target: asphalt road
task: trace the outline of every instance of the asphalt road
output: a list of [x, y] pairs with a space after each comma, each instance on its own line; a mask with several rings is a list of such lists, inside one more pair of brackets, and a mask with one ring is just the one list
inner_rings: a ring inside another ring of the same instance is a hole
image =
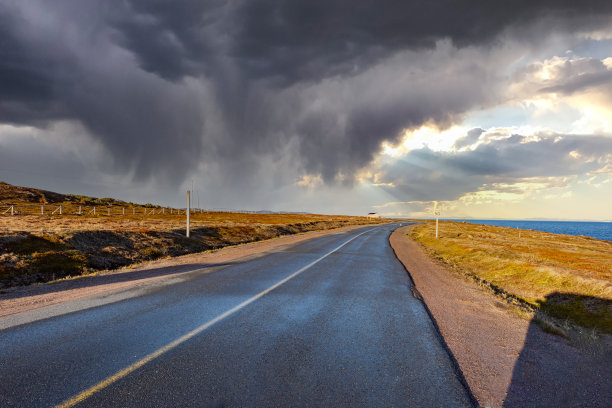
[[369, 406], [459, 407], [472, 406], [469, 396], [459, 379], [423, 304], [411, 294], [409, 277], [388, 244], [388, 235], [398, 225], [383, 225], [323, 237], [280, 250], [253, 260], [233, 264], [212, 273], [195, 274], [189, 281], [153, 289], [149, 293], [115, 303], [50, 318], [0, 331], [0, 407], [12, 407], [70, 405], [104, 407], [195, 406]]

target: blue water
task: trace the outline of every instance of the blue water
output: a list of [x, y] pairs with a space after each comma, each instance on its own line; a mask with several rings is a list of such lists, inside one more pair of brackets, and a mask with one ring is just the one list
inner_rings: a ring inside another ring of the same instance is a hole
[[465, 221], [470, 223], [508, 227], [523, 229], [537, 230], [551, 233], [573, 235], [580, 235], [592, 237], [598, 239], [612, 241], [612, 222], [585, 222], [563, 221], [532, 221], [510, 220], [477, 220], [469, 219], [461, 220], [456, 218], [451, 221]]

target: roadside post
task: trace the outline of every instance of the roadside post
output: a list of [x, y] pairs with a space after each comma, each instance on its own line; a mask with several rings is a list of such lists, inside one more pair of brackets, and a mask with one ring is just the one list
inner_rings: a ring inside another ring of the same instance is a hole
[[438, 230], [438, 220], [440, 213], [440, 212], [437, 208], [434, 212], [436, 219], [436, 223], [435, 238], [437, 239], [439, 237]]
[[187, 202], [186, 221], [186, 237], [190, 237], [190, 190], [187, 190]]

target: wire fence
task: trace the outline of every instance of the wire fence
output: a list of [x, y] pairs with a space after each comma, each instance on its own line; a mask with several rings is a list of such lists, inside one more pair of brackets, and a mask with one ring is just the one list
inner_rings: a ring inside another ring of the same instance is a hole
[[[166, 216], [179, 215], [186, 215], [186, 208], [180, 208], [167, 207], [117, 206], [104, 206], [70, 205], [51, 204], [31, 205], [5, 203], [0, 205], [0, 215], [7, 216], [37, 215], [40, 216], [60, 216], [64, 215], [79, 216], [147, 216], [162, 215]], [[237, 210], [221, 208], [208, 209], [192, 208], [190, 214], [219, 212], [230, 213], [244, 213], [249, 214], [272, 213], [272, 212]]]
[[[130, 216], [177, 215], [185, 215], [186, 210], [169, 207], [125, 207], [111, 206], [57, 205], [50, 204], [42, 205], [2, 204], [0, 207], [0, 214], [7, 216], [32, 215], [47, 216], [75, 215], [80, 216]], [[191, 209], [191, 213], [203, 212], [203, 209]]]

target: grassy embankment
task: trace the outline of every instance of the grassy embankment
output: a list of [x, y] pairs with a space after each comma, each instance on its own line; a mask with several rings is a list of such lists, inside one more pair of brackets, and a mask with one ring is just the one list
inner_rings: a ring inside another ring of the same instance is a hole
[[[332, 216], [309, 214], [268, 214], [213, 212], [191, 213], [191, 238], [185, 238], [185, 214], [172, 213], [159, 214], [160, 207], [127, 203], [118, 200], [66, 195], [0, 183], [0, 204], [29, 205], [33, 207], [18, 207], [19, 215], [0, 215], [0, 288], [53, 280], [69, 276], [77, 276], [101, 270], [120, 267], [143, 261], [216, 249], [227, 246], [263, 240], [290, 234], [378, 222], [364, 217]], [[49, 213], [62, 204], [63, 215]], [[40, 205], [46, 205], [45, 215], [40, 215]], [[97, 205], [96, 215], [90, 214], [92, 206]], [[83, 215], [76, 215], [80, 204]], [[150, 215], [151, 208], [157, 208], [155, 215]], [[149, 209], [148, 215], [144, 215], [144, 208]], [[127, 215], [120, 215], [125, 207]], [[132, 208], [136, 208], [136, 215], [132, 215]], [[109, 207], [113, 215], [107, 216]]]
[[[612, 242], [593, 239], [588, 237], [553, 234], [542, 232], [456, 222], [440, 222], [440, 239], [435, 239], [435, 222], [429, 222], [412, 228], [409, 235], [422, 245], [428, 252], [454, 269], [475, 279], [510, 301], [552, 318], [563, 326], [571, 323], [612, 335]], [[540, 320], [541, 324], [546, 328], [546, 323]]]

